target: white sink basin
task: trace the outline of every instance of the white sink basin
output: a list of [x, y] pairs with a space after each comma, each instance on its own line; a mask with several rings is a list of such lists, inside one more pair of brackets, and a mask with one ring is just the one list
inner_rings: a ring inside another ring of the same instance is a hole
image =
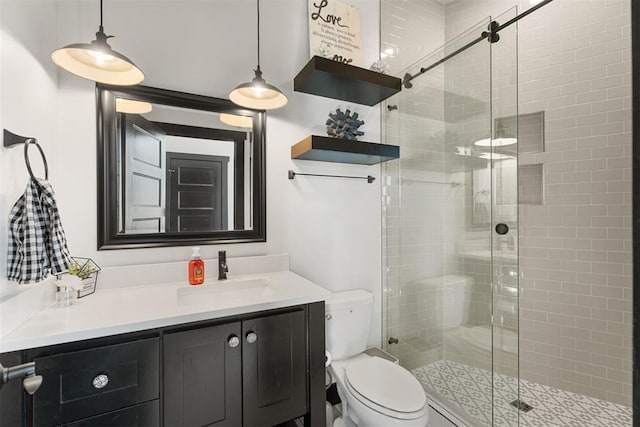
[[240, 300], [245, 301], [252, 298], [261, 298], [272, 295], [275, 295], [276, 291], [270, 286], [269, 282], [263, 279], [229, 279], [224, 281], [219, 281], [209, 284], [200, 285], [178, 288], [177, 293], [178, 303], [185, 305], [199, 304], [226, 303], [231, 301]]

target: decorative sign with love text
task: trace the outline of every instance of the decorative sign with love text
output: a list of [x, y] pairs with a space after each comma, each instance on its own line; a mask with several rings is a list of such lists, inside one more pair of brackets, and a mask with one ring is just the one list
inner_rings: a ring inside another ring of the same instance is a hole
[[338, 0], [308, 0], [309, 16], [309, 30], [310, 52], [311, 56], [316, 55], [357, 66], [362, 66], [361, 36], [360, 29], [360, 12], [358, 8]]

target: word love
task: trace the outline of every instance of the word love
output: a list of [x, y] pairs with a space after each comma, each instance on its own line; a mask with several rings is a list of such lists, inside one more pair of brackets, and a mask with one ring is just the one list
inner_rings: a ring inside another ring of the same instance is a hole
[[343, 57], [342, 55], [337, 55], [337, 54], [333, 56], [332, 60], [346, 64], [349, 64], [354, 61], [353, 60], [352, 58]]
[[348, 28], [348, 26], [341, 23], [342, 17], [335, 16], [331, 14], [327, 14], [323, 17], [321, 13], [323, 8], [328, 5], [328, 0], [321, 0], [319, 4], [313, 3], [313, 7], [317, 10], [311, 14], [311, 17], [314, 21], [319, 19], [324, 22], [339, 26], [339, 27]]

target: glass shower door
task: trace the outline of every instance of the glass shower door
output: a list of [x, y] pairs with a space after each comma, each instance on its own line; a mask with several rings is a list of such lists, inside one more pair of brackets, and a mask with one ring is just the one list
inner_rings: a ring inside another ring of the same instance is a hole
[[[500, 36], [503, 48], [484, 40], [411, 81], [412, 85], [387, 101], [385, 112], [383, 134], [385, 143], [401, 145], [401, 159], [386, 163], [383, 190], [384, 278], [383, 323], [384, 347], [421, 381], [431, 403], [454, 421], [481, 426], [518, 424], [518, 412], [510, 403], [518, 399], [517, 362], [517, 219], [511, 214], [517, 211], [517, 156], [513, 157], [514, 144], [498, 147], [499, 137], [517, 129], [517, 78], [514, 58], [506, 58], [516, 45], [512, 35]], [[410, 74], [461, 48], [487, 30], [492, 19], [488, 18], [407, 70]], [[511, 228], [507, 234], [500, 235], [494, 230], [500, 222]]]
[[[491, 276], [492, 284], [492, 360], [493, 384], [493, 426], [518, 426], [520, 408], [519, 389], [519, 327], [518, 323], [519, 307], [518, 224], [518, 113], [517, 22], [499, 32], [499, 40], [491, 45], [491, 66], [492, 134], [491, 148], [492, 202]], [[503, 24], [517, 15], [517, 9], [513, 9], [493, 19], [498, 24]]]
[[[447, 386], [447, 400], [454, 402], [460, 408], [456, 414], [470, 425], [492, 426], [494, 419], [493, 401], [492, 266], [493, 193], [492, 174], [492, 44], [483, 40], [444, 63], [445, 97], [445, 144], [450, 154], [444, 157], [445, 170], [451, 173], [452, 181], [461, 184], [456, 189], [449, 205], [449, 213], [444, 219], [448, 224], [446, 237], [451, 255], [442, 282], [443, 306], [443, 355], [440, 372], [431, 372], [430, 375], [445, 373], [441, 378]], [[447, 43], [447, 53], [453, 52], [475, 39], [489, 27], [491, 20], [488, 18], [454, 41]]]

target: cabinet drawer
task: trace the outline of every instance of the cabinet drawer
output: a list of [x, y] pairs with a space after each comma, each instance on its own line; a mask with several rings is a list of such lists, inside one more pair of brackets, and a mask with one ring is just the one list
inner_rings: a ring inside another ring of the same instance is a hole
[[138, 341], [55, 355], [35, 359], [37, 373], [43, 376], [43, 384], [33, 398], [34, 425], [39, 426], [63, 424], [159, 398], [159, 338], [152, 338]]
[[149, 402], [107, 413], [105, 414], [66, 424], [62, 427], [112, 427], [116, 426], [121, 427], [159, 427], [159, 400]]

